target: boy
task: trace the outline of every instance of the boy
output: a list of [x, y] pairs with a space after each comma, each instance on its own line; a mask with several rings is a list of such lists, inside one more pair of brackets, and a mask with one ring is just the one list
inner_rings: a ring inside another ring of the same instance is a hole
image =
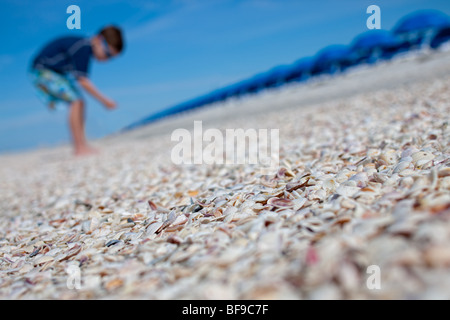
[[114, 26], [106, 26], [97, 35], [91, 38], [86, 38], [75, 36], [70, 36], [57, 39], [47, 44], [33, 60], [31, 73], [33, 77], [33, 83], [38, 89], [40, 95], [52, 110], [56, 102], [64, 102], [70, 105], [69, 118], [69, 124], [75, 151], [75, 155], [85, 155], [96, 151], [88, 146], [85, 136], [84, 123], [84, 101], [78, 88], [80, 86], [100, 102], [108, 109], [116, 109], [116, 103], [102, 94], [88, 78], [89, 65], [91, 56], [100, 61], [105, 61], [119, 54], [123, 49], [123, 40], [121, 30]]

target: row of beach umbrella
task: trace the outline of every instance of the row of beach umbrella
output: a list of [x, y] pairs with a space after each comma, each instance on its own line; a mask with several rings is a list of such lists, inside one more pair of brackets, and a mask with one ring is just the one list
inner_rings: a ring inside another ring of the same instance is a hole
[[257, 92], [269, 88], [277, 87], [293, 81], [299, 82], [322, 75], [329, 75], [344, 71], [353, 66], [364, 64], [372, 64], [382, 60], [387, 60], [402, 53], [426, 47], [436, 49], [446, 42], [450, 40], [450, 17], [442, 12], [434, 10], [426, 10], [412, 13], [401, 19], [391, 31], [385, 30], [369, 30], [359, 35], [348, 45], [337, 44], [329, 46], [321, 50], [315, 56], [302, 58], [291, 64], [278, 66], [268, 71], [223, 88], [216, 90], [205, 95], [185, 102], [151, 115], [125, 128], [126, 131], [170, 115], [216, 102], [223, 101], [231, 97], [235, 97]]

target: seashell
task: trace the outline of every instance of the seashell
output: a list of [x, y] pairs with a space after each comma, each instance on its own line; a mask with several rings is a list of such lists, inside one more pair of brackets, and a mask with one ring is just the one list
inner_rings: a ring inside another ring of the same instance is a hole
[[161, 232], [163, 230], [171, 225], [176, 219], [176, 214], [174, 210], [173, 210], [169, 213], [168, 217], [162, 224], [155, 232], [157, 234]]
[[167, 238], [167, 242], [170, 243], [180, 245], [183, 241], [183, 239], [175, 235], [172, 235]]
[[412, 169], [405, 169], [401, 171], [397, 174], [401, 177], [405, 177], [410, 176], [415, 174], [415, 171]]
[[406, 161], [402, 161], [404, 162], [400, 162], [394, 167], [393, 172], [394, 173], [398, 173], [406, 169], [410, 166], [410, 163]]
[[349, 181], [355, 181], [357, 184], [357, 186], [362, 188], [363, 187], [367, 185], [368, 180], [368, 176], [366, 172], [361, 172], [356, 174], [351, 177], [350, 177]]
[[[435, 158], [435, 157], [432, 153], [421, 151], [414, 153], [411, 155], [413, 163], [416, 165], [422, 165], [425, 163], [426, 163]], [[420, 164], [417, 163], [420, 162]]]
[[394, 150], [387, 150], [380, 155], [379, 159], [383, 161], [384, 163], [388, 164], [392, 164], [396, 162], [397, 158], [396, 151]]
[[54, 260], [54, 257], [48, 256], [43, 256], [39, 258], [34, 262], [35, 266], [43, 264], [50, 262]]
[[335, 213], [330, 211], [327, 211], [323, 213], [318, 217], [324, 221], [330, 221], [335, 219], [336, 217]]
[[174, 226], [184, 225], [188, 220], [188, 218], [183, 214], [178, 216], [177, 216], [173, 223], [171, 224]]
[[260, 183], [265, 186], [271, 188], [276, 188], [278, 184], [278, 181], [274, 179], [268, 179], [267, 176], [263, 176], [263, 178], [261, 178]]
[[446, 167], [441, 169], [438, 171], [438, 177], [442, 178], [443, 177], [449, 177], [450, 175], [450, 167]]
[[83, 228], [81, 228], [84, 233], [86, 233], [90, 232], [90, 228], [91, 222], [90, 220], [85, 220], [84, 222], [83, 220], [82, 227]]
[[373, 176], [375, 181], [380, 183], [384, 183], [387, 179], [386, 175], [379, 173], [374, 173]]
[[450, 249], [448, 246], [444, 245], [440, 245], [436, 246], [432, 246], [426, 249], [423, 256], [425, 262], [430, 266], [434, 268], [443, 268], [450, 267]]
[[327, 197], [327, 192], [323, 189], [319, 189], [313, 193], [311, 198], [309, 199], [311, 200], [316, 199], [322, 201]]
[[306, 202], [308, 200], [305, 198], [298, 198], [293, 200], [293, 208], [294, 210], [298, 210], [301, 209]]
[[116, 278], [109, 281], [105, 284], [105, 289], [109, 291], [112, 291], [117, 289], [122, 286], [123, 286], [123, 280], [119, 278]]
[[357, 187], [341, 185], [336, 190], [336, 194], [338, 194], [345, 197], [351, 197], [356, 194], [359, 190], [359, 188]]
[[275, 207], [284, 208], [293, 208], [295, 205], [294, 201], [289, 199], [282, 199], [274, 197], [272, 198], [270, 198], [267, 202], [267, 204]]
[[449, 190], [450, 188], [450, 176], [447, 176], [439, 180], [439, 186], [440, 188]]
[[380, 155], [380, 150], [378, 149], [369, 149], [367, 152], [367, 157], [370, 158], [374, 158]]
[[232, 206], [233, 207], [229, 207], [224, 211], [223, 216], [225, 216], [225, 217], [224, 221], [228, 223], [228, 222], [232, 222], [235, 217], [236, 214], [238, 210], [237, 208]]
[[327, 190], [331, 190], [329, 191], [334, 192], [338, 185], [337, 181], [335, 179], [331, 178], [326, 180], [325, 180], [321, 186]]
[[337, 183], [341, 183], [347, 181], [348, 179], [348, 177], [346, 173], [342, 171], [337, 174], [335, 180], [336, 178]]
[[22, 274], [25, 273], [27, 273], [34, 269], [33, 265], [29, 264], [26, 264], [22, 266], [18, 272]]
[[368, 176], [372, 176], [373, 174], [377, 172], [377, 171], [376, 167], [374, 163], [369, 163], [364, 166], [363, 171], [367, 173]]
[[122, 241], [114, 239], [112, 240], [110, 240], [105, 243], [106, 248], [107, 247], [110, 247], [117, 244], [121, 243]]
[[82, 248], [82, 246], [76, 244], [72, 247], [66, 252], [61, 256], [59, 256], [57, 260], [60, 261], [68, 260], [69, 259], [77, 255], [81, 252]]
[[401, 162], [412, 162], [413, 160], [411, 156], [406, 156], [408, 157], [403, 157], [398, 161]]
[[350, 199], [344, 198], [341, 201], [341, 207], [349, 209], [354, 209], [356, 206], [356, 204], [352, 201]]
[[157, 230], [158, 230], [162, 227], [163, 223], [164, 222], [156, 222], [156, 221], [152, 223], [147, 227], [146, 235], [149, 236], [155, 234]]
[[417, 161], [415, 165], [416, 165], [417, 168], [421, 169], [425, 169], [429, 167], [431, 167], [432, 163], [431, 160], [424, 159], [422, 160]]
[[409, 147], [411, 148], [408, 148], [402, 151], [401, 156], [401, 158], [405, 158], [410, 157], [413, 153], [417, 153], [419, 151], [418, 149], [414, 147]]
[[402, 187], [407, 188], [411, 188], [411, 187], [414, 183], [414, 179], [409, 175], [407, 175], [403, 177], [405, 178], [400, 179], [399, 184]]

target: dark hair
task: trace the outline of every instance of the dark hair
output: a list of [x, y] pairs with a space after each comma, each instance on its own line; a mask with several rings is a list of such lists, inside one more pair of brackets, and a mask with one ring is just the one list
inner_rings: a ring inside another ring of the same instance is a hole
[[110, 25], [112, 26], [107, 26], [102, 29], [99, 33], [100, 35], [104, 37], [107, 43], [120, 53], [123, 49], [124, 43], [121, 30], [118, 27]]

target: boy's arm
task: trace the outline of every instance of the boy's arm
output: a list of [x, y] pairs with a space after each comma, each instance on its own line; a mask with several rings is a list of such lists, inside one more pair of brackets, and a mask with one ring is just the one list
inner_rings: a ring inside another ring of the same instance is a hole
[[112, 100], [104, 96], [94, 85], [88, 78], [84, 77], [79, 77], [77, 80], [80, 85], [95, 98], [103, 104], [108, 108], [110, 109], [114, 109], [116, 107], [116, 103]]

